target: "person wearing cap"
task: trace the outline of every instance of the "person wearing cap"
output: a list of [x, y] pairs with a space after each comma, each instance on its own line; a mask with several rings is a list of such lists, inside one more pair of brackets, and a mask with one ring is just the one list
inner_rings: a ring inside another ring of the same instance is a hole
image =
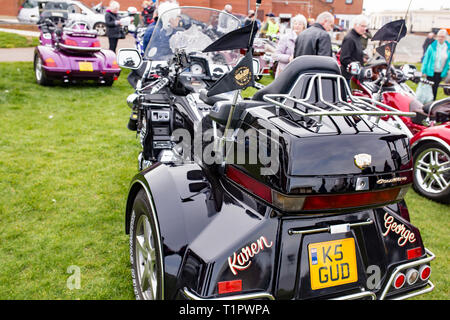
[[334, 23], [334, 16], [329, 12], [325, 11], [318, 15], [315, 23], [310, 27], [301, 33], [299, 35], [296, 40], [294, 52], [294, 57], [305, 55], [309, 55], [332, 56], [331, 38], [328, 32], [332, 31]]
[[275, 15], [272, 13], [268, 13], [266, 16], [268, 17], [262, 29], [263, 29], [262, 32], [267, 37], [273, 38], [274, 37], [278, 34], [279, 30], [279, 26], [276, 20], [275, 19]]
[[142, 18], [144, 25], [145, 26], [149, 26], [147, 25], [151, 24], [151, 20], [153, 19], [153, 15], [155, 10], [155, 7], [154, 0], [151, 4], [150, 1], [144, 1], [142, 4], [143, 9], [141, 13]]

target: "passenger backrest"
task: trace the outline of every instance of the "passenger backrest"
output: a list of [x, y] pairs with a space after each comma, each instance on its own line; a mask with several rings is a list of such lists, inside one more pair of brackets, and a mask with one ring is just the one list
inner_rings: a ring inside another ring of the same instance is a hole
[[341, 73], [336, 60], [330, 57], [318, 56], [299, 56], [290, 63], [287, 66], [283, 72], [269, 85], [255, 93], [252, 100], [263, 101], [263, 96], [266, 94], [288, 94], [301, 74], [312, 74], [323, 73], [340, 75]]

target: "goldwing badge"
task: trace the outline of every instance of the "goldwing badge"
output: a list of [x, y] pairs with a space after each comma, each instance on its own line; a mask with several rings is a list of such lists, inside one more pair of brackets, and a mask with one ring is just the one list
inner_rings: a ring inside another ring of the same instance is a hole
[[354, 156], [354, 162], [357, 167], [361, 169], [363, 169], [369, 167], [371, 164], [372, 158], [371, 160], [371, 155], [367, 154], [358, 154]]

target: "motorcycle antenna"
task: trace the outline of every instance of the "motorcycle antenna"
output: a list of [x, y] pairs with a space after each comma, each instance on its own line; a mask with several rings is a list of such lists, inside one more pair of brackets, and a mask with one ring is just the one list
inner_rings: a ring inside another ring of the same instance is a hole
[[393, 41], [392, 49], [392, 53], [389, 58], [388, 65], [388, 69], [387, 67], [385, 79], [381, 82], [379, 91], [378, 91], [377, 95], [377, 99], [380, 100], [381, 98], [380, 94], [384, 84], [388, 82], [390, 77], [392, 63], [393, 61], [393, 57], [395, 53], [397, 45], [400, 40], [400, 38], [404, 28], [406, 27], [406, 20], [408, 16], [411, 5], [413, 0], [410, 0], [408, 7], [406, 11], [404, 19], [404, 23], [402, 24], [398, 33], [395, 41]]

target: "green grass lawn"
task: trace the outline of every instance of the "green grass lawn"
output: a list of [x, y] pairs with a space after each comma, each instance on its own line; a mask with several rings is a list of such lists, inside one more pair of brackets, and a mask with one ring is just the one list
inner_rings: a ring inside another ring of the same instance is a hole
[[0, 32], [0, 48], [12, 48], [33, 47], [39, 45], [39, 38], [35, 37], [29, 37], [7, 32]]
[[[100, 87], [89, 83], [67, 86], [40, 87], [35, 83], [31, 63], [0, 63], [0, 299], [133, 299], [128, 252], [128, 238], [124, 233], [124, 207], [130, 180], [137, 171], [138, 142], [132, 132], [126, 129], [130, 110], [126, 104], [126, 98], [132, 89], [127, 82], [125, 71], [112, 87]], [[420, 228], [425, 245], [438, 256], [432, 264], [433, 270], [431, 279], [437, 287], [433, 293], [420, 297], [420, 299], [449, 299], [449, 206], [440, 205], [419, 196], [411, 190], [407, 196], [412, 222]], [[66, 270], [71, 266], [79, 266], [81, 273], [81, 290], [68, 290], [66, 283], [70, 275]]]

